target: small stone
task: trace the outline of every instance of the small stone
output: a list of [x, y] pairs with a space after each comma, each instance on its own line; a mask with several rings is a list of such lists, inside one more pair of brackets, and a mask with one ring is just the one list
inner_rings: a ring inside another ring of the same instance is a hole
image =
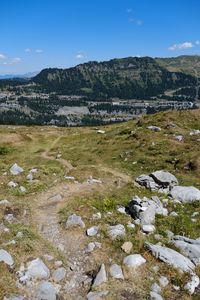
[[10, 202], [8, 200], [4, 199], [5, 200], [1, 200], [0, 203], [1, 206], [6, 205], [10, 205]]
[[157, 283], [153, 283], [155, 284], [152, 284], [151, 289], [153, 292], [160, 294], [161, 292], [161, 288]]
[[102, 264], [98, 273], [97, 274], [93, 284], [93, 288], [94, 287], [101, 285], [103, 283], [107, 282], [107, 277], [106, 273], [105, 266], [106, 265]]
[[56, 268], [58, 268], [62, 266], [63, 264], [64, 263], [60, 260], [61, 261], [55, 261], [54, 265], [55, 265]]
[[24, 297], [19, 295], [15, 295], [13, 296], [6, 296], [2, 299], [5, 300], [24, 300]]
[[121, 247], [124, 252], [128, 254], [130, 253], [133, 247], [133, 246], [132, 242], [128, 241], [130, 242], [125, 242]]
[[53, 284], [49, 282], [45, 281], [46, 282], [41, 283], [38, 288], [37, 291], [37, 300], [56, 300], [57, 296], [57, 292]]
[[166, 278], [168, 277], [162, 276], [159, 278], [159, 281], [160, 285], [164, 288], [169, 284], [169, 280]]
[[91, 236], [95, 236], [98, 232], [98, 227], [96, 226], [94, 226], [88, 229], [87, 230], [87, 235], [93, 237]]
[[125, 233], [125, 229], [124, 225], [120, 224], [112, 226], [109, 226], [108, 230], [108, 234], [113, 240], [119, 237], [119, 238], [124, 237], [126, 232]]
[[110, 268], [110, 273], [113, 278], [118, 279], [122, 279], [123, 281], [124, 277], [122, 271], [121, 265], [120, 267], [118, 264], [113, 264]]
[[125, 207], [119, 207], [118, 206], [117, 211], [123, 214], [126, 214], [126, 210]]
[[135, 224], [134, 224], [130, 222], [127, 224], [127, 228], [131, 229], [131, 230], [135, 229]]
[[77, 214], [72, 214], [74, 215], [70, 215], [67, 220], [65, 227], [67, 229], [74, 227], [81, 226], [79, 227], [85, 228], [85, 226], [84, 222], [83, 222], [81, 217], [76, 215]]
[[66, 269], [62, 267], [59, 268], [53, 272], [52, 277], [55, 282], [59, 282], [63, 280], [65, 278], [66, 274]]
[[151, 299], [154, 300], [163, 300], [163, 298], [161, 297], [162, 296], [157, 293], [152, 291], [151, 290], [150, 295]]
[[23, 172], [24, 171], [23, 168], [22, 168], [15, 163], [10, 169], [10, 171], [12, 175], [17, 175]]
[[20, 185], [19, 189], [21, 193], [26, 193], [26, 191], [27, 191], [25, 187], [21, 186]]
[[26, 178], [28, 181], [32, 181], [33, 180], [33, 176], [32, 173], [29, 173]]
[[103, 296], [107, 296], [108, 292], [109, 291], [102, 291], [100, 292], [89, 292], [87, 295], [87, 300], [99, 300], [103, 298], [105, 297]]
[[145, 233], [152, 233], [156, 230], [154, 225], [143, 225], [142, 227], [142, 231]]
[[102, 216], [100, 212], [96, 212], [98, 213], [93, 214], [92, 218], [93, 220], [97, 220], [101, 219]]
[[5, 250], [4, 249], [0, 249], [0, 262], [3, 262], [9, 266], [12, 267], [14, 263], [12, 256]]
[[23, 233], [19, 231], [20, 232], [17, 232], [16, 238], [19, 239], [23, 238]]
[[184, 287], [184, 289], [188, 291], [190, 295], [194, 294], [195, 290], [199, 285], [200, 284], [200, 280], [198, 276], [194, 274], [191, 279], [192, 280], [188, 282]]
[[130, 255], [124, 258], [123, 263], [129, 267], [131, 268], [135, 268], [140, 266], [146, 262], [146, 258], [145, 260], [140, 254], [132, 254], [134, 255]]
[[16, 188], [18, 185], [18, 183], [12, 181], [11, 180], [8, 184], [9, 187]]
[[179, 215], [174, 211], [172, 211], [169, 216], [176, 217]]
[[27, 269], [26, 276], [28, 276], [30, 278], [45, 279], [49, 278], [50, 274], [50, 272], [46, 265], [43, 262], [40, 258], [36, 258], [38, 259], [32, 260], [32, 261], [28, 263], [28, 267]]

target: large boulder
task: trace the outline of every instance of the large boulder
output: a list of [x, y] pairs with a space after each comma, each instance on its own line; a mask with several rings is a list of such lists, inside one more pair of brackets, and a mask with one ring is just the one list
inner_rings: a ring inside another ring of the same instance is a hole
[[145, 244], [144, 245], [147, 250], [151, 251], [154, 256], [164, 262], [184, 272], [193, 273], [194, 268], [195, 270], [195, 266], [191, 261], [191, 260], [174, 250], [167, 247], [161, 246], [157, 244], [155, 245], [145, 242]]
[[150, 175], [154, 180], [159, 185], [163, 187], [173, 186], [178, 184], [178, 181], [176, 177], [172, 174], [167, 171], [159, 170], [161, 171], [156, 171], [150, 174]]
[[153, 190], [151, 191], [157, 190], [159, 189], [159, 185], [155, 182], [153, 178], [148, 175], [139, 175], [141, 176], [137, 177], [135, 181], [140, 185], [146, 187], [148, 189]]
[[26, 272], [26, 276], [29, 278], [42, 279], [48, 279], [50, 275], [50, 272], [48, 268], [40, 258], [37, 258], [28, 263], [28, 267]]
[[172, 240], [173, 244], [180, 250], [182, 254], [188, 257], [195, 265], [199, 265], [200, 263], [200, 240], [196, 240], [190, 239], [186, 237], [182, 236], [174, 236]]
[[4, 249], [0, 249], [0, 262], [3, 262], [10, 267], [12, 267], [14, 263], [12, 256], [5, 250]]
[[174, 186], [170, 191], [169, 195], [173, 198], [178, 200], [182, 202], [183, 203], [191, 203], [196, 201], [200, 201], [200, 190], [197, 189], [197, 188], [190, 186], [189, 187], [183, 186]]

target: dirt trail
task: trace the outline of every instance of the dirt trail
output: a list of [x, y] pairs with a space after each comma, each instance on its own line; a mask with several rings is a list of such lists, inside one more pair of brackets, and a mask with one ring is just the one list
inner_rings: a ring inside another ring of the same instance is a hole
[[[87, 272], [93, 270], [96, 264], [94, 256], [88, 256], [85, 249], [90, 240], [85, 234], [85, 230], [81, 229], [65, 230], [59, 225], [58, 212], [65, 202], [65, 205], [70, 198], [80, 195], [88, 195], [95, 192], [107, 190], [113, 186], [116, 186], [116, 180], [120, 180], [120, 186], [132, 180], [130, 176], [104, 166], [97, 166], [101, 171], [109, 173], [103, 180], [103, 184], [83, 182], [83, 183], [65, 181], [54, 186], [47, 191], [38, 194], [35, 199], [34, 212], [35, 210], [34, 222], [36, 222], [39, 232], [56, 248], [62, 251], [70, 267], [67, 273], [67, 278], [66, 291], [70, 298], [63, 298], [66, 299], [85, 299], [89, 288]], [[67, 167], [67, 172], [73, 169], [71, 163], [63, 159], [57, 159], [49, 155], [50, 150], [54, 148], [62, 136], [60, 136], [53, 142], [48, 150], [45, 150], [41, 155], [43, 159], [56, 160]]]

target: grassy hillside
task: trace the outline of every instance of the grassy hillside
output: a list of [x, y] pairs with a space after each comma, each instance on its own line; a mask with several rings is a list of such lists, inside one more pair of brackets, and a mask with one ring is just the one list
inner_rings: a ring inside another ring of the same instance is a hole
[[[11, 231], [1, 233], [0, 238], [1, 248], [6, 249], [13, 257], [16, 262], [12, 271], [0, 262], [0, 300], [6, 295], [14, 294], [29, 295], [30, 289], [26, 286], [16, 287], [16, 272], [21, 264], [40, 256], [51, 270], [55, 269], [54, 263], [47, 260], [44, 255], [52, 255], [55, 260], [62, 260], [64, 267], [68, 270], [71, 265], [71, 259], [83, 259], [77, 251], [83, 248], [90, 242], [96, 240], [102, 243], [102, 248], [89, 255], [90, 263], [85, 262], [88, 274], [96, 274], [100, 264], [104, 262], [107, 269], [112, 261], [121, 264], [126, 254], [120, 249], [124, 241], [131, 241], [133, 245], [132, 253], [140, 253], [147, 259], [147, 263], [135, 273], [126, 275], [126, 281], [118, 281], [111, 279], [105, 288], [110, 292], [106, 299], [148, 299], [151, 284], [161, 275], [166, 275], [171, 282], [163, 292], [164, 299], [181, 299], [186, 300], [199, 299], [199, 289], [194, 296], [189, 296], [182, 288], [189, 277], [182, 275], [172, 268], [167, 266], [154, 258], [144, 249], [143, 244], [145, 240], [156, 242], [154, 235], [143, 235], [137, 225], [133, 232], [127, 228], [127, 233], [125, 238], [114, 241], [110, 240], [106, 232], [106, 225], [125, 224], [132, 220], [130, 216], [119, 213], [116, 209], [118, 205], [126, 205], [133, 196], [149, 196], [157, 194], [136, 186], [133, 180], [139, 175], [162, 169], [167, 170], [174, 174], [182, 185], [192, 185], [200, 189], [199, 175], [200, 171], [200, 158], [199, 153], [200, 135], [190, 135], [191, 129], [200, 129], [200, 110], [192, 111], [166, 112], [142, 118], [138, 120], [116, 125], [101, 127], [105, 134], [98, 134], [95, 128], [18, 127], [10, 126], [0, 126], [0, 176], [1, 180], [0, 199], [6, 199], [10, 201], [9, 205], [0, 205], [0, 221]], [[193, 223], [191, 216], [194, 212], [200, 213], [200, 203], [183, 205], [171, 203], [169, 199], [168, 212], [176, 210], [179, 216], [175, 219], [171, 216], [156, 218], [156, 233], [162, 235], [161, 242], [168, 246], [166, 230], [193, 238], [198, 238], [200, 230], [200, 214]], [[101, 228], [100, 237], [91, 238], [85, 235], [85, 231], [81, 229], [67, 231], [64, 227], [67, 217], [73, 213], [80, 215], [88, 228], [96, 224]], [[15, 162], [25, 170], [22, 174], [15, 176], [10, 174], [9, 169]], [[78, 299], [71, 296], [70, 291], [63, 291], [66, 280], [61, 283], [60, 299]], [[59, 240], [66, 239], [68, 250], [67, 255], [57, 248]], [[38, 172], [33, 174], [34, 178], [33, 182], [28, 182], [26, 177], [30, 170], [37, 167]], [[49, 202], [51, 197], [58, 193], [62, 195], [62, 201], [57, 203]], [[85, 287], [78, 287], [77, 291], [84, 297], [90, 288], [86, 285]], [[102, 184], [88, 184], [87, 180], [91, 177], [102, 180]], [[102, 212], [102, 218], [94, 223], [91, 215], [97, 212]], [[161, 126], [161, 132], [154, 132], [146, 128], [150, 125]], [[16, 222], [9, 223], [5, 218], [8, 212], [14, 215]], [[10, 180], [18, 183], [18, 188], [11, 188], [7, 185]], [[71, 182], [63, 177], [66, 175], [75, 177], [76, 181]], [[19, 186], [24, 186], [28, 191], [22, 194], [19, 190]], [[161, 269], [155, 274], [151, 268], [156, 265]], [[179, 134], [185, 138], [180, 142], [174, 138]], [[19, 231], [23, 233], [21, 239], [16, 239], [16, 235]], [[4, 245], [9, 241], [16, 240], [16, 244]], [[58, 219], [58, 224], [51, 223], [51, 218]], [[181, 290], [175, 291], [172, 285], [178, 285]], [[58, 230], [60, 236], [55, 237], [54, 229]], [[167, 195], [159, 195], [159, 199], [164, 199]], [[200, 276], [200, 268], [196, 273]]]
[[189, 74], [193, 76], [197, 76], [200, 77], [200, 56], [196, 55], [192, 56], [184, 56], [183, 54], [183, 56], [168, 58], [157, 58], [155, 59], [158, 63], [161, 66], [167, 69], [168, 71], [173, 72], [182, 72], [186, 74]]

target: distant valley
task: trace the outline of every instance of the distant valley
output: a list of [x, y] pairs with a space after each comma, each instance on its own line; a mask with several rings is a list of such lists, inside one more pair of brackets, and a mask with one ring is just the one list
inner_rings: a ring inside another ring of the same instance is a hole
[[35, 76], [25, 76], [0, 80], [0, 124], [43, 125], [75, 126], [90, 125], [97, 125], [123, 121], [132, 119], [139, 115], [149, 114], [159, 111], [171, 109], [193, 109], [199, 106], [200, 92], [199, 86], [200, 68], [200, 56], [181, 56], [174, 58], [169, 58], [131, 57], [119, 59], [115, 59], [104, 62], [90, 62], [66, 69], [45, 69]]

